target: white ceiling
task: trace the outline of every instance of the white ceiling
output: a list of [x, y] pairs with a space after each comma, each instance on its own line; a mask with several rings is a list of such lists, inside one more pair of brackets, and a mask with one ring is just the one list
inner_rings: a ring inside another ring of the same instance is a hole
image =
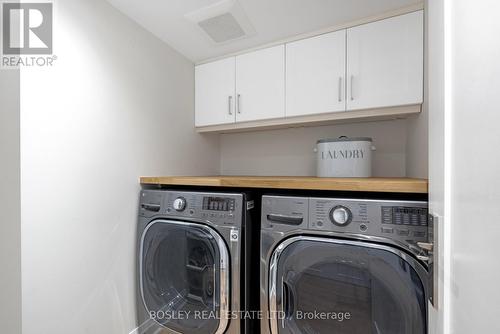
[[214, 44], [194, 23], [185, 18], [186, 14], [221, 1], [217, 0], [107, 0], [111, 4], [145, 28], [160, 38], [186, 57], [195, 62], [222, 55], [243, 50], [286, 38], [359, 19], [421, 2], [421, 0], [238, 0], [256, 30], [256, 34], [247, 38], [219, 45]]

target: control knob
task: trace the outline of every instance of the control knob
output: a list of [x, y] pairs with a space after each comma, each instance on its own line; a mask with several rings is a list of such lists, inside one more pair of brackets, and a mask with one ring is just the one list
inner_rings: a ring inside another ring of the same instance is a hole
[[183, 197], [179, 197], [175, 199], [173, 203], [173, 208], [177, 211], [183, 211], [186, 207], [186, 201]]
[[339, 205], [331, 209], [330, 214], [330, 219], [332, 223], [338, 226], [345, 226], [349, 224], [351, 222], [352, 218], [352, 214], [350, 210], [346, 207]]

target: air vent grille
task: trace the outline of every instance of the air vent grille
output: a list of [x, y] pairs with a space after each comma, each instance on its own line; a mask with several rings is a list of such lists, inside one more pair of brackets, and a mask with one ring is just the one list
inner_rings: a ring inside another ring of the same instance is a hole
[[245, 12], [237, 0], [223, 0], [216, 3], [187, 14], [184, 16], [189, 20], [196, 24], [200, 30], [204, 32], [212, 41], [218, 44], [250, 36], [256, 33]]
[[199, 25], [216, 43], [220, 43], [239, 38], [245, 36], [245, 32], [235, 19], [234, 16], [228, 13], [211, 18], [207, 19], [198, 23]]

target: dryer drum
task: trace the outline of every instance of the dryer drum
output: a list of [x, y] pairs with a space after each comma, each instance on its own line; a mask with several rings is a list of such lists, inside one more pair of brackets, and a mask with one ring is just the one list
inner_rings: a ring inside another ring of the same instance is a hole
[[[219, 254], [217, 245], [210, 233], [199, 227], [157, 223], [152, 225], [147, 231], [144, 237], [143, 246], [147, 251], [143, 252], [143, 283], [143, 293], [145, 302], [149, 312], [156, 312], [166, 317], [156, 317], [156, 321], [166, 327], [180, 332], [189, 329], [190, 333], [214, 333], [218, 327], [218, 319], [194, 319], [192, 315], [196, 312], [219, 312], [219, 303], [213, 282], [219, 281], [219, 273], [217, 269]], [[174, 318], [184, 313], [190, 319], [182, 319]]]

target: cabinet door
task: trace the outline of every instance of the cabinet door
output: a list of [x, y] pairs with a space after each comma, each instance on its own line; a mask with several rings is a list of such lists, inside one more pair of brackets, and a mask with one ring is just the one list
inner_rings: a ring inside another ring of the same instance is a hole
[[196, 66], [195, 71], [195, 124], [197, 127], [211, 125], [226, 124], [235, 122], [235, 98], [234, 94], [235, 84], [235, 57], [229, 58]]
[[422, 103], [423, 95], [423, 11], [415, 12], [347, 29], [347, 75], [348, 83], [347, 110], [363, 109], [416, 104]]
[[286, 44], [286, 116], [296, 116], [341, 111], [345, 111], [345, 80], [346, 58], [346, 31], [343, 30]]
[[281, 45], [241, 55], [236, 57], [236, 98], [237, 108], [236, 121], [238, 122], [259, 120], [284, 117], [285, 115], [284, 107], [285, 101], [285, 71], [284, 73], [285, 64], [284, 45]]

